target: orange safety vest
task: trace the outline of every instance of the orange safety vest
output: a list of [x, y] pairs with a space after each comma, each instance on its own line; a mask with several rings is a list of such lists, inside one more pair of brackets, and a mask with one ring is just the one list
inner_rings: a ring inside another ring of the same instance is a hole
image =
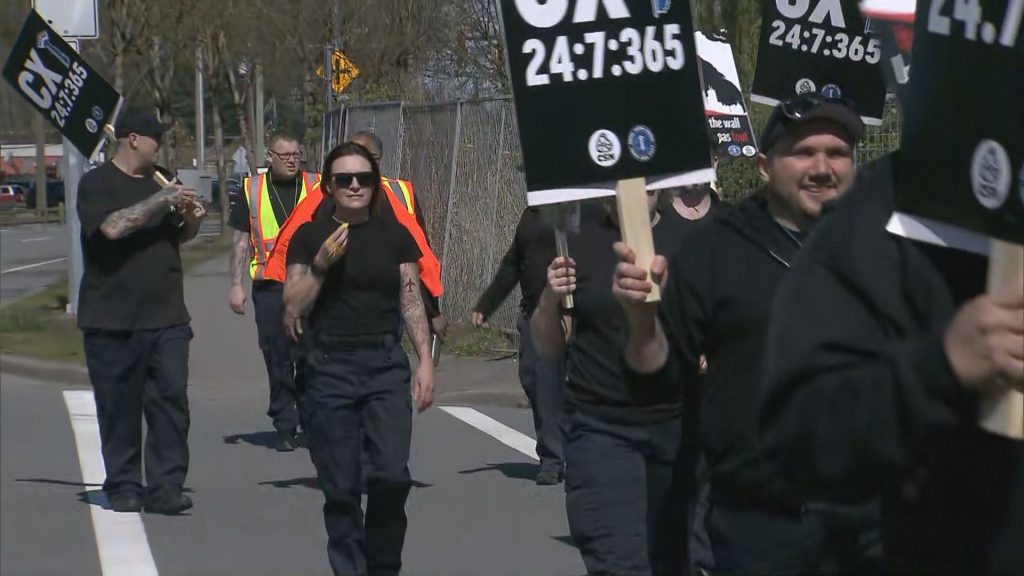
[[[308, 222], [323, 196], [318, 193], [320, 189], [320, 175], [315, 173], [301, 172], [302, 189], [296, 201], [296, 207], [283, 223], [279, 225], [271, 204], [268, 185], [268, 174], [260, 174], [255, 177], [247, 177], [243, 183], [250, 214], [250, 242], [253, 252], [253, 256], [250, 262], [250, 275], [253, 280], [272, 280], [284, 283], [286, 274], [285, 267], [288, 244], [294, 231], [304, 222]], [[306, 202], [307, 198], [316, 202]]]
[[417, 244], [422, 254], [418, 262], [419, 274], [421, 282], [434, 297], [440, 297], [443, 292], [440, 263], [427, 242], [425, 231], [421, 227], [415, 216], [415, 200], [412, 183], [408, 181], [386, 178], [382, 178], [382, 186], [387, 196], [397, 220], [407, 229]]

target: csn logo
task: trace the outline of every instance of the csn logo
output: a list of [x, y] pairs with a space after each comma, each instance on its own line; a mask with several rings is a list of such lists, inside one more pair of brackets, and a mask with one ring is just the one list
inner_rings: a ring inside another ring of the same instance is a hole
[[622, 150], [621, 143], [618, 137], [611, 130], [601, 129], [593, 133], [589, 140], [588, 147], [592, 161], [599, 166], [604, 167], [609, 167], [614, 165], [619, 161]]

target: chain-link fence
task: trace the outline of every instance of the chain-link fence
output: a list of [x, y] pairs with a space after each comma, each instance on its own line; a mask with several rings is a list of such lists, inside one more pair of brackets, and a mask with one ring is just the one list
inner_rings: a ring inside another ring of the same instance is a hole
[[[520, 214], [526, 205], [526, 191], [512, 98], [416, 105], [391, 102], [347, 106], [341, 126], [343, 139], [360, 130], [371, 129], [383, 140], [382, 171], [387, 176], [412, 180], [418, 202], [424, 214], [430, 243], [442, 264], [442, 275], [445, 291], [441, 306], [450, 322], [467, 322], [473, 305], [491, 281], [504, 254], [512, 240]], [[899, 146], [899, 117], [894, 106], [888, 106], [882, 127], [870, 127], [858, 149], [858, 159], [863, 163]], [[755, 163], [749, 160], [728, 160], [721, 163], [718, 174], [729, 199], [735, 201], [760, 184]], [[517, 288], [490, 319], [491, 325], [514, 335], [520, 295]], [[756, 106], [751, 115], [758, 130], [767, 118], [767, 108]]]

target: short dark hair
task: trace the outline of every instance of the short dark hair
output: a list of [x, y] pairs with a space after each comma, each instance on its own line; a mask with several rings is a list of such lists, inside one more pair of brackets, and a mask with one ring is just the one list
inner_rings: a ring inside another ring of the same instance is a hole
[[367, 160], [371, 166], [371, 172], [374, 174], [370, 204], [371, 213], [376, 213], [381, 202], [382, 192], [381, 175], [379, 165], [370, 151], [363, 146], [354, 142], [348, 141], [334, 147], [326, 156], [321, 174], [322, 182], [321, 187], [325, 193], [331, 193], [332, 165], [337, 159], [349, 156], [359, 156]]
[[267, 148], [268, 150], [275, 144], [280, 141], [299, 142], [299, 139], [292, 134], [287, 132], [278, 132], [273, 134], [270, 138], [267, 143]]
[[352, 134], [349, 139], [351, 141], [358, 139], [362, 140], [364, 139], [369, 141], [373, 146], [375, 148], [378, 155], [383, 155], [383, 141], [376, 133], [369, 129], [362, 129]]

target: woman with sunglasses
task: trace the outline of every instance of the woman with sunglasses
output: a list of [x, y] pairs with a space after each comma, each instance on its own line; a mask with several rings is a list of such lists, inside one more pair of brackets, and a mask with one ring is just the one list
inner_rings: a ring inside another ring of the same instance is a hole
[[[325, 190], [333, 201], [333, 210], [320, 211], [314, 219], [297, 230], [288, 251], [285, 291], [285, 318], [308, 318], [304, 338], [308, 346], [305, 419], [309, 427], [309, 449], [325, 499], [324, 511], [330, 563], [335, 574], [399, 574], [407, 521], [404, 506], [412, 483], [408, 467], [411, 438], [410, 366], [397, 334], [401, 314], [420, 360], [412, 384], [412, 396], [421, 412], [433, 403], [433, 365], [430, 360], [429, 329], [420, 294], [417, 261], [421, 255], [414, 240], [398, 222], [381, 214], [382, 193], [379, 166], [368, 150], [350, 142], [335, 147], [327, 156], [323, 169]], [[367, 448], [367, 498], [365, 524], [361, 507], [362, 471], [361, 450]], [[285, 328], [295, 339], [303, 329], [299, 323], [287, 321]]]

